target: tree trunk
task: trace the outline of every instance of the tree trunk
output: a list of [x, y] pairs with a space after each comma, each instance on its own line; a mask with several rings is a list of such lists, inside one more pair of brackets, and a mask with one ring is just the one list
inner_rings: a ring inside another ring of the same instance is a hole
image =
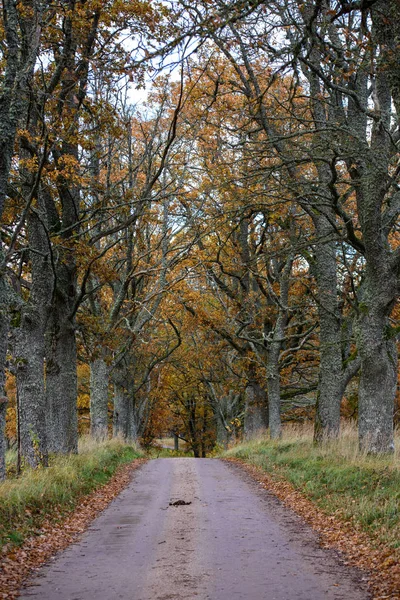
[[[311, 94], [310, 101], [315, 129], [315, 135], [312, 144], [315, 157], [315, 165], [318, 175], [318, 200], [311, 205], [307, 203], [306, 209], [313, 220], [317, 242], [314, 254], [314, 271], [317, 287], [317, 298], [320, 330], [319, 332], [320, 354], [319, 377], [314, 435], [314, 441], [319, 444], [325, 439], [338, 437], [340, 429], [340, 408], [343, 391], [342, 379], [343, 369], [341, 346], [341, 315], [338, 302], [337, 257], [337, 232], [334, 225], [336, 220], [335, 207], [335, 198], [331, 189], [332, 173], [327, 162], [332, 156], [331, 139], [327, 133], [330, 127], [329, 117], [323, 97], [323, 85], [314, 70], [304, 70], [305, 75], [309, 81]], [[310, 57], [315, 66], [319, 68], [322, 56], [317, 44], [312, 49]], [[332, 98], [331, 110], [334, 111], [335, 102]], [[321, 154], [326, 158], [322, 161], [317, 159]]]
[[292, 257], [288, 256], [284, 268], [281, 270], [279, 279], [280, 291], [280, 298], [277, 319], [273, 331], [272, 340], [268, 343], [267, 358], [267, 382], [270, 438], [274, 439], [278, 439], [282, 436], [281, 413], [280, 382], [280, 365], [279, 363], [282, 345], [285, 338], [286, 328], [288, 317], [289, 288], [293, 261]]
[[98, 358], [90, 363], [90, 405], [91, 435], [100, 439], [107, 438], [108, 434], [108, 367], [103, 358]]
[[6, 470], [5, 458], [6, 450], [6, 441], [5, 434], [6, 414], [8, 398], [4, 395], [0, 397], [0, 481], [5, 480]]
[[218, 411], [215, 414], [216, 423], [217, 439], [217, 443], [223, 447], [225, 449], [227, 449], [228, 445], [229, 437], [229, 433], [226, 428], [223, 420], [222, 417]]
[[314, 433], [314, 440], [318, 443], [328, 438], [335, 438], [339, 435], [340, 425], [340, 408], [343, 392], [343, 368], [341, 348], [341, 321], [338, 304], [337, 287], [336, 243], [324, 241], [325, 237], [332, 234], [332, 227], [328, 224], [323, 226], [317, 221], [316, 226], [317, 235], [321, 242], [315, 252], [315, 274], [318, 291], [318, 306], [320, 330], [319, 338], [320, 344], [320, 355], [319, 378], [317, 401], [317, 408]]
[[[77, 277], [77, 270], [75, 258], [73, 251], [67, 248], [59, 248], [56, 266], [56, 288], [53, 295], [53, 302], [46, 332], [46, 390], [47, 402], [49, 450], [64, 454], [77, 451], [78, 441], [77, 399], [77, 363], [76, 330], [74, 311], [76, 299]], [[72, 223], [74, 219], [70, 216], [66, 223]], [[79, 208], [75, 208], [75, 214]]]
[[196, 401], [190, 398], [189, 397], [187, 407], [188, 405], [188, 415], [189, 419], [188, 422], [188, 426], [193, 453], [195, 458], [200, 458], [201, 447], [197, 425], [196, 408]]
[[267, 397], [265, 392], [256, 381], [251, 380], [245, 390], [245, 405], [244, 428], [244, 437], [247, 439], [251, 439], [265, 432], [268, 426], [268, 420], [266, 416], [267, 401]]
[[394, 452], [394, 407], [397, 384], [397, 348], [394, 340], [387, 339], [387, 333], [390, 329], [388, 320], [383, 311], [376, 310], [376, 306], [369, 310], [363, 303], [363, 309], [358, 318], [357, 327], [358, 347], [361, 360], [361, 372], [359, 388], [359, 440], [361, 450], [373, 454]]
[[5, 427], [6, 421], [7, 397], [5, 393], [5, 373], [4, 369], [5, 365], [8, 342], [9, 319], [6, 311], [0, 309], [0, 481], [4, 479], [6, 474], [5, 457], [6, 450]]
[[135, 398], [132, 392], [127, 394], [128, 416], [128, 420], [127, 437], [128, 441], [135, 443], [137, 442], [138, 436], [139, 420], [135, 404]]
[[65, 307], [60, 305], [53, 310], [47, 334], [46, 353], [46, 392], [47, 404], [49, 451], [63, 454], [77, 452], [78, 433], [77, 428], [77, 356], [75, 332], [74, 324], [65, 316]]
[[40, 312], [30, 307], [22, 309], [20, 327], [16, 329], [15, 357], [17, 386], [19, 402], [19, 425], [21, 454], [27, 464], [34, 468], [41, 464], [47, 465], [47, 449], [44, 378], [44, 345], [43, 324]]
[[[27, 226], [29, 245], [31, 249], [30, 256], [32, 268], [31, 275], [31, 289], [30, 296], [26, 303], [21, 309], [21, 313], [19, 327], [15, 327], [16, 374], [19, 403], [19, 423], [21, 455], [32, 468], [42, 464], [47, 465], [48, 445], [46, 427], [46, 400], [44, 376], [45, 341], [45, 330], [49, 313], [54, 282], [54, 276], [49, 255], [49, 244], [45, 227], [45, 216], [41, 210], [41, 218], [33, 211], [28, 215]], [[30, 187], [28, 178], [27, 183], [27, 194]], [[42, 208], [39, 197], [39, 210]]]
[[282, 436], [281, 415], [280, 380], [279, 358], [281, 342], [274, 344], [279, 347], [271, 347], [268, 353], [267, 378], [268, 406], [269, 410], [269, 427], [271, 439], [278, 439]]
[[114, 385], [114, 401], [113, 424], [113, 437], [122, 437], [125, 441], [128, 437], [128, 400], [125, 389], [116, 382]]
[[[4, 30], [4, 53], [5, 57], [4, 76], [0, 99], [0, 218], [2, 218], [6, 200], [9, 177], [15, 145], [16, 132], [20, 124], [24, 122], [24, 118], [28, 109], [32, 78], [34, 73], [34, 67], [41, 39], [42, 14], [39, 18], [36, 2], [32, 4], [22, 19], [17, 2], [2, 2], [2, 26]], [[4, 392], [5, 375], [4, 371], [8, 341], [8, 326], [9, 320], [7, 313], [13, 304], [12, 293], [4, 276], [5, 269], [3, 252], [0, 248], [0, 337], [0, 353], [0, 479], [4, 478], [5, 461], [4, 463], [5, 447], [4, 433], [6, 404]]]

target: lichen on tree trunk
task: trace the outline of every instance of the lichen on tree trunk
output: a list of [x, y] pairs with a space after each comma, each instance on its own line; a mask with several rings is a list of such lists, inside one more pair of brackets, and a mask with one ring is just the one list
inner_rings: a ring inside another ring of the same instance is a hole
[[47, 332], [46, 349], [46, 389], [47, 411], [47, 426], [49, 446], [49, 451], [64, 454], [77, 452], [78, 435], [77, 424], [77, 358], [75, 332], [74, 325], [58, 311], [53, 311], [50, 326]]
[[103, 358], [97, 358], [90, 363], [90, 412], [91, 426], [90, 431], [92, 436], [100, 439], [108, 437], [108, 393], [109, 371], [107, 364]]
[[22, 308], [22, 313], [19, 326], [15, 331], [15, 353], [16, 373], [19, 407], [19, 417], [20, 445], [22, 457], [30, 466], [34, 468], [41, 464], [47, 465], [47, 443], [45, 415], [44, 361], [44, 345], [43, 326], [40, 313], [32, 307]]
[[[267, 384], [268, 396], [269, 418], [269, 427], [271, 439], [279, 439], [282, 433], [281, 416], [280, 380], [280, 373], [278, 361], [279, 357], [279, 349], [277, 359], [273, 364], [269, 363], [267, 370]], [[269, 355], [273, 355], [271, 351]]]
[[[49, 252], [49, 246], [45, 223], [46, 219], [41, 198], [39, 198], [37, 212], [30, 213], [27, 220], [27, 229], [30, 248], [31, 276], [31, 284], [30, 295], [25, 304], [21, 306], [19, 324], [15, 329], [16, 375], [19, 404], [19, 416], [20, 446], [22, 457], [30, 466], [35, 467], [41, 464], [47, 465], [48, 451], [46, 424], [46, 401], [44, 371], [45, 347], [45, 331], [49, 313], [54, 281], [54, 277]], [[26, 174], [26, 194], [30, 188], [30, 176]]]
[[0, 398], [0, 481], [4, 479], [6, 474], [6, 465], [5, 460], [6, 448], [5, 427], [6, 423], [7, 397], [2, 395]]
[[336, 242], [328, 241], [333, 235], [333, 228], [329, 220], [324, 217], [319, 216], [314, 218], [317, 235], [320, 241], [315, 250], [314, 265], [315, 276], [318, 290], [319, 342], [320, 357], [315, 425], [314, 430], [314, 441], [319, 443], [326, 439], [338, 437], [340, 429], [340, 409], [343, 393], [343, 369], [341, 340], [341, 317], [338, 303], [337, 280], [337, 254]]
[[359, 440], [361, 450], [372, 454], [389, 453], [394, 452], [394, 407], [397, 385], [397, 347], [394, 339], [390, 339], [390, 325], [383, 306], [380, 311], [366, 308], [361, 313], [357, 321], [358, 346], [361, 358], [361, 372], [359, 388]]
[[[3, 298], [4, 294], [0, 293], [0, 301], [3, 306], [0, 310], [0, 481], [5, 478], [6, 470], [5, 460], [6, 446], [5, 432], [6, 418], [6, 413], [8, 400], [5, 391], [5, 366], [8, 343], [9, 320], [9, 316], [6, 310], [4, 309]], [[2, 290], [4, 284], [4, 280], [0, 282], [0, 290]]]

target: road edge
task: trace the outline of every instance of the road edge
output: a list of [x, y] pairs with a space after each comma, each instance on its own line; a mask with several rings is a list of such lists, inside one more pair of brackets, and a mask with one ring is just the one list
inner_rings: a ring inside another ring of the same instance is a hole
[[19, 596], [21, 588], [30, 576], [57, 553], [63, 550], [76, 541], [87, 529], [94, 520], [131, 482], [134, 472], [149, 460], [145, 458], [139, 458], [127, 464], [121, 465], [107, 483], [99, 487], [79, 500], [79, 506], [70, 514], [56, 523], [51, 518], [42, 525], [40, 535], [28, 538], [19, 548], [11, 550], [0, 560], [0, 599], [13, 600]]
[[392, 551], [382, 544], [376, 547], [368, 536], [350, 524], [342, 521], [335, 515], [325, 513], [290, 483], [282, 478], [276, 480], [260, 467], [247, 463], [243, 460], [236, 458], [221, 458], [225, 462], [233, 464], [243, 469], [254, 480], [266, 490], [277, 498], [280, 502], [302, 518], [319, 536], [319, 542], [321, 547], [333, 549], [339, 552], [346, 565], [360, 569], [366, 576], [362, 578], [367, 584], [372, 600], [400, 600], [400, 565], [396, 564], [391, 557]]

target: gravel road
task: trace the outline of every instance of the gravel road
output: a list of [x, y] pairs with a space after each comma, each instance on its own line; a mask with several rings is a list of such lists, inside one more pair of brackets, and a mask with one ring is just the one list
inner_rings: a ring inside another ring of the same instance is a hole
[[[238, 467], [213, 459], [172, 458], [152, 460], [136, 472], [132, 482], [93, 523], [79, 541], [57, 556], [30, 581], [21, 596], [23, 600], [115, 600], [365, 600], [369, 597], [360, 584], [358, 573], [342, 566], [334, 553], [319, 548], [315, 534], [297, 517], [263, 489]], [[169, 504], [180, 500], [191, 504], [173, 506]]]

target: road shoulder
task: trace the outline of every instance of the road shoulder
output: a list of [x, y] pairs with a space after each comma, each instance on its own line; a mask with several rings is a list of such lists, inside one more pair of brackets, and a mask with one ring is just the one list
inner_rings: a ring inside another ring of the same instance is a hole
[[12, 550], [0, 559], [0, 598], [12, 600], [18, 597], [22, 586], [28, 578], [55, 555], [63, 550], [76, 541], [87, 529], [95, 518], [129, 485], [135, 471], [148, 461], [146, 459], [136, 459], [131, 463], [121, 466], [108, 482], [80, 500], [78, 508], [66, 517], [56, 522], [52, 518], [43, 524], [39, 535], [30, 537], [18, 548]]
[[294, 488], [289, 482], [282, 479], [275, 479], [259, 467], [249, 464], [242, 460], [234, 458], [224, 458], [223, 460], [235, 470], [253, 481], [259, 492], [271, 495], [277, 499], [281, 505], [292, 510], [298, 516], [318, 534], [321, 547], [328, 549], [336, 554], [342, 564], [358, 569], [360, 583], [367, 584], [372, 599], [399, 600], [400, 596], [400, 565], [393, 564], [386, 548], [375, 544], [365, 533], [359, 531], [349, 523], [342, 522], [336, 515], [327, 515], [303, 494]]

